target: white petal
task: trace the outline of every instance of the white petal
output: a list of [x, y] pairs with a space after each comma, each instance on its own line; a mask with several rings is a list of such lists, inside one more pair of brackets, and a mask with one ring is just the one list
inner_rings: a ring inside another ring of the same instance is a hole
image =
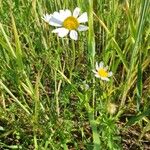
[[59, 14], [62, 15], [66, 14], [65, 13], [65, 10], [59, 10]]
[[109, 78], [105, 77], [101, 77], [102, 80], [109, 81]]
[[79, 25], [78, 29], [76, 30], [80, 31], [84, 31], [88, 30], [88, 27], [84, 25]]
[[74, 10], [73, 15], [76, 19], [78, 17], [80, 12], [80, 8], [76, 7]]
[[113, 74], [114, 73], [110, 72], [108, 73], [109, 77], [113, 75]]
[[70, 38], [74, 40], [77, 40], [78, 38], [78, 34], [75, 30], [71, 30], [70, 33]]
[[62, 26], [62, 21], [56, 18], [54, 17], [56, 16], [52, 16], [49, 21], [49, 24], [53, 26], [59, 27]]
[[59, 13], [61, 17], [61, 20], [64, 21], [66, 19], [66, 15], [65, 10], [60, 10]]
[[77, 19], [79, 23], [83, 23], [88, 21], [88, 17], [86, 12], [84, 13]]
[[103, 68], [104, 64], [102, 61], [99, 63], [99, 68]]
[[68, 16], [71, 16], [71, 11], [67, 9], [65, 10], [66, 16], [70, 17]]
[[[42, 19], [48, 23], [53, 26], [57, 26], [58, 27], [62, 26], [62, 21], [58, 19], [61, 17], [58, 17], [58, 12], [53, 12], [55, 13], [48, 15], [50, 14], [43, 15], [43, 18]], [[54, 15], [53, 16], [53, 14], [54, 14]]]
[[64, 13], [64, 17], [65, 19], [70, 16], [71, 16], [71, 11], [67, 9], [66, 9]]
[[104, 70], [107, 71], [108, 70], [108, 66], [104, 67]]
[[95, 74], [95, 77], [100, 78], [102, 78], [97, 74]]
[[97, 74], [97, 71], [93, 70], [92, 69], [93, 73]]
[[55, 29], [51, 32], [54, 33], [58, 33], [59, 38], [60, 37], [63, 37], [67, 35], [69, 32], [69, 30], [65, 28], [59, 28]]
[[54, 18], [58, 20], [63, 21], [61, 16], [59, 12], [54, 12], [53, 14], [53, 18]]
[[60, 10], [59, 13], [61, 17], [61, 20], [64, 21], [67, 17], [71, 16], [71, 11], [67, 9], [65, 10]]
[[51, 15], [47, 14], [45, 15], [43, 15], [42, 19], [47, 22], [49, 22], [51, 17], [53, 16], [50, 14]]

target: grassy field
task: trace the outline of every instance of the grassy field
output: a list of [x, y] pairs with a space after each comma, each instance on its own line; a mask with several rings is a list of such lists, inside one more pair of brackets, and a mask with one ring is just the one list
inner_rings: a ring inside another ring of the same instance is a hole
[[[29, 150], [122, 150], [146, 150], [150, 149], [150, 57], [150, 0], [49, 0], [0, 0], [0, 150], [16, 149]], [[81, 9], [80, 15], [87, 11], [88, 17], [88, 22], [82, 24], [88, 26], [88, 30], [83, 32], [78, 32], [78, 40], [71, 39], [68, 35], [62, 38], [52, 31], [58, 27], [52, 26], [42, 19], [44, 14], [52, 14], [56, 11], [69, 9], [72, 13], [77, 6]], [[104, 61], [104, 66], [108, 66], [108, 72], [105, 67], [102, 74], [107, 76], [112, 70], [113, 75], [109, 77], [109, 82], [95, 76], [94, 69], [100, 76], [100, 69], [97, 64]]]

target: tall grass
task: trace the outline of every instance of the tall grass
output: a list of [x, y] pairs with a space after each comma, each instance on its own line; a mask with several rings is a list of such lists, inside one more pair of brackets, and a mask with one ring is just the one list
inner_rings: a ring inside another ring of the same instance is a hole
[[[121, 1], [110, 0], [92, 1], [81, 0], [73, 1], [65, 0], [41, 1], [18, 0], [12, 1], [8, 0], [0, 1], [0, 99], [0, 149], [38, 149], [36, 150], [77, 149], [98, 150], [103, 149], [116, 150], [132, 147], [127, 141], [124, 133], [130, 134], [128, 128], [133, 127], [133, 130], [138, 131], [135, 142], [137, 148], [145, 149], [145, 144], [143, 140], [148, 133], [150, 122], [148, 115], [150, 114], [149, 108], [150, 90], [149, 63], [150, 65], [150, 40], [149, 36], [150, 32], [149, 28], [150, 20], [149, 13], [150, 0], [141, 0], [131, 1], [127, 0]], [[88, 22], [89, 30], [86, 32], [80, 32], [78, 41], [71, 40], [67, 37], [61, 39], [51, 32], [55, 28], [42, 21], [43, 14], [52, 13], [61, 9], [69, 9], [73, 11], [76, 6], [81, 7], [81, 12], [88, 12]], [[95, 69], [95, 63], [103, 61], [113, 73], [113, 76], [108, 83], [94, 77], [93, 69]]]

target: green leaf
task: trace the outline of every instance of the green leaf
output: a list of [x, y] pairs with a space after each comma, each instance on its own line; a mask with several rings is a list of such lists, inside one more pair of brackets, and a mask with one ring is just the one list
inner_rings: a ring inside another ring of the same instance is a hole
[[143, 117], [148, 116], [150, 115], [150, 109], [148, 109], [146, 110], [140, 114], [136, 116], [134, 116], [130, 119], [129, 120], [126, 125], [126, 126], [130, 126], [141, 120]]

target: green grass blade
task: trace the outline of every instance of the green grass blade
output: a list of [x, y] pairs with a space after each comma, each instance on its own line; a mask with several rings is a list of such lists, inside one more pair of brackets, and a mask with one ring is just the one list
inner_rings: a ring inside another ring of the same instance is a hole
[[1, 84], [2, 88], [6, 89], [5, 90], [14, 100], [29, 116], [30, 114], [30, 113], [24, 105], [16, 98], [13, 94], [2, 82], [1, 80], [0, 82], [0, 86]]
[[150, 109], [148, 109], [144, 111], [140, 114], [136, 116], [134, 116], [130, 119], [129, 120], [126, 125], [126, 126], [130, 126], [134, 124], [143, 118], [143, 117], [148, 116], [150, 115]]
[[132, 51], [131, 57], [130, 66], [127, 76], [126, 80], [126, 84], [125, 84], [123, 93], [121, 103], [121, 108], [125, 103], [125, 99], [126, 101], [127, 94], [130, 89], [130, 86], [129, 86], [134, 79], [133, 80], [133, 75], [131, 74], [133, 74], [136, 69], [137, 71], [137, 67], [134, 66], [137, 66], [137, 59], [138, 61], [140, 51], [139, 46], [142, 44], [141, 41], [143, 34], [142, 35], [144, 27], [144, 26], [148, 12], [150, 1], [148, 0], [146, 0], [141, 2], [141, 10], [139, 19], [138, 26], [136, 33], [135, 41]]
[[129, 69], [128, 64], [126, 60], [125, 56], [122, 51], [115, 39], [112, 35], [112, 34], [107, 27], [103, 21], [94, 13], [94, 14], [99, 21], [99, 22], [103, 28], [104, 28], [107, 33], [111, 38], [116, 49], [115, 49], [120, 59], [124, 65], [125, 68], [128, 72], [128, 67]]
[[4, 30], [4, 29], [1, 23], [0, 24], [0, 29], [5, 39], [10, 51], [11, 56], [15, 58], [16, 58], [16, 54], [14, 50], [11, 45], [11, 44], [5, 31]]
[[132, 14], [131, 16], [131, 11], [129, 7], [129, 4], [127, 0], [125, 0], [125, 11], [127, 15], [128, 20], [130, 27], [131, 33], [133, 38], [135, 39], [136, 33], [135, 24], [133, 18]]
[[13, 31], [14, 35], [16, 50], [16, 60], [20, 71], [23, 71], [24, 66], [23, 68], [22, 54], [22, 51], [20, 42], [18, 33], [15, 22], [13, 15], [14, 14], [11, 14], [12, 26]]
[[145, 21], [148, 13], [150, 1], [148, 0], [144, 0], [146, 1], [142, 1], [141, 11], [140, 15], [141, 13], [140, 17], [138, 27], [136, 34], [135, 42], [132, 52], [130, 64], [130, 71], [128, 77], [129, 77], [134, 69], [134, 67], [139, 55], [138, 56], [139, 49], [140, 43], [141, 45], [140, 41], [141, 43], [142, 34], [144, 27]]
[[[89, 23], [88, 21], [89, 25], [89, 29], [88, 44], [88, 53], [91, 67], [91, 71], [94, 67], [95, 61], [95, 43], [94, 32], [93, 17], [93, 1], [91, 0], [89, 0]], [[88, 110], [90, 124], [92, 129], [93, 136], [94, 150], [99, 150], [100, 144], [99, 133], [98, 135], [97, 128], [97, 124], [95, 122], [94, 118], [94, 114], [95, 110], [94, 112], [95, 98], [95, 91], [93, 88], [92, 97], [92, 106], [93, 111]], [[95, 79], [93, 77], [93, 84], [95, 83]], [[86, 108], [90, 109], [90, 105], [89, 107]]]
[[142, 88], [143, 90], [142, 81], [142, 68], [141, 63], [140, 61], [138, 65], [138, 69], [137, 82], [137, 111], [139, 111], [141, 99], [142, 97]]

